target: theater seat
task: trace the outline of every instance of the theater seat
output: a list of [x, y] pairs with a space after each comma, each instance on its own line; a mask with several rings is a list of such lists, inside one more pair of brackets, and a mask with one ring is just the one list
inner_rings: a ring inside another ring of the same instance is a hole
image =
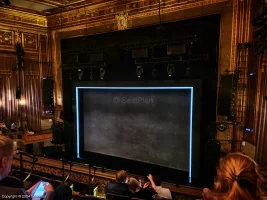
[[105, 200], [105, 199], [98, 197], [92, 196], [94, 195], [85, 195], [77, 194], [73, 194], [73, 200]]
[[114, 194], [106, 193], [106, 199], [109, 200], [130, 200], [132, 199], [127, 196], [120, 195]]
[[133, 197], [131, 200], [144, 200], [146, 199], [142, 199]]

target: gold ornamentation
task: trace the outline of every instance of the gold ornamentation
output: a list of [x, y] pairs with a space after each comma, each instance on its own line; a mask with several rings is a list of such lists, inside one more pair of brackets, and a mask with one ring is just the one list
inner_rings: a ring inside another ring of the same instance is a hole
[[234, 70], [236, 66], [237, 44], [238, 25], [238, 2], [234, 0], [233, 3], [233, 14], [232, 31], [232, 42], [231, 48], [230, 67], [230, 71], [234, 71]]
[[26, 49], [31, 50], [36, 50], [37, 48], [37, 36], [36, 34], [26, 33], [22, 33], [23, 46], [26, 51]]
[[[122, 4], [125, 9], [125, 4], [117, 3], [113, 1], [108, 1], [108, 2], [96, 4], [85, 8], [86, 10], [90, 10], [90, 13], [85, 13], [75, 11], [77, 10], [68, 11], [58, 14], [52, 15], [47, 17], [49, 25], [53, 30], [60, 30], [71, 27], [72, 30], [77, 29], [77, 25], [78, 26], [86, 25], [90, 20], [90, 27], [93, 27], [101, 25], [114, 24], [114, 14], [116, 14], [117, 28], [120, 30], [125, 30], [119, 28], [127, 26], [124, 19], [118, 24], [117, 15], [119, 18], [122, 10]], [[133, 19], [154, 16], [158, 16], [158, 10], [157, 3], [155, 2], [151, 4], [152, 6], [143, 0], [141, 0], [135, 3], [131, 2], [126, 4], [127, 12], [128, 16], [127, 15], [128, 29], [131, 25], [128, 23]], [[164, 9], [162, 9], [162, 14], [169, 13], [198, 7], [219, 3], [226, 2], [229, 0], [197, 0], [193, 1], [185, 0], [183, 1], [166, 1], [165, 4]], [[64, 19], [61, 24], [60, 21], [61, 16]]]
[[18, 27], [18, 25], [26, 25], [24, 24], [31, 25], [28, 27], [47, 27], [47, 20], [45, 16], [34, 14], [29, 13], [21, 11], [8, 9], [4, 8], [1, 8], [0, 15], [0, 19], [3, 24], [3, 22], [6, 24], [15, 24], [16, 27]]
[[22, 43], [22, 35], [19, 29], [17, 29], [15, 35], [15, 39], [16, 43]]
[[13, 32], [11, 31], [4, 30], [0, 30], [0, 45], [4, 45], [13, 46]]
[[115, 18], [117, 21], [117, 29], [120, 30], [124, 30], [128, 28], [128, 13], [124, 12], [120, 12], [122, 13], [118, 13], [115, 17]]

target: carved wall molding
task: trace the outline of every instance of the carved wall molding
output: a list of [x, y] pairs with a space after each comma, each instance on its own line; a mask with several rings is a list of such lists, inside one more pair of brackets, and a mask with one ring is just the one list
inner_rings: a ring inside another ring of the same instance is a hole
[[33, 27], [47, 27], [47, 20], [45, 16], [34, 14], [29, 13], [15, 10], [4, 8], [0, 8], [0, 19], [1, 23], [10, 24], [16, 24], [17, 27], [19, 24]]
[[[150, 1], [146, 0], [142, 1], [137, 1], [124, 3], [116, 1], [111, 1], [83, 8], [48, 16], [48, 26], [52, 29], [61, 29], [72, 26], [79, 26], [87, 24], [91, 27], [97, 25], [97, 23], [105, 21], [107, 24], [116, 22], [116, 15], [122, 12], [127, 12], [129, 16], [129, 20], [138, 18], [142, 18], [152, 16], [158, 16], [158, 3], [154, 0], [150, 5]], [[229, 0], [198, 0], [194, 1], [187, 0], [183, 1], [168, 1], [162, 4], [161, 13], [164, 14], [193, 8], [205, 6], [218, 3], [226, 2]]]

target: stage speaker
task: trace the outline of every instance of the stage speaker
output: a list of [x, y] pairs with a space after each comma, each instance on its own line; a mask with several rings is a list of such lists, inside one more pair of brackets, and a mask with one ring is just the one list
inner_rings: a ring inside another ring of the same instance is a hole
[[47, 78], [43, 78], [43, 93], [42, 91], [43, 103], [45, 105], [49, 105], [49, 106], [54, 104], [54, 83], [53, 79]]
[[220, 142], [214, 139], [210, 140], [208, 140], [205, 145], [205, 161], [204, 159], [205, 167], [205, 183], [208, 187], [212, 187], [214, 183], [214, 177], [216, 177], [216, 169], [219, 163], [220, 158], [221, 154], [221, 146]]
[[104, 61], [103, 54], [104, 53], [91, 53], [90, 56], [90, 61], [93, 62], [100, 62]]
[[132, 58], [143, 58], [148, 57], [148, 52], [147, 48], [144, 48], [140, 49], [133, 49], [132, 52]]
[[230, 117], [231, 115], [231, 105], [232, 101], [233, 85], [234, 75], [221, 75], [221, 77], [219, 87], [218, 96], [217, 111], [217, 115], [226, 116]]
[[185, 54], [186, 52], [186, 44], [174, 44], [172, 45], [167, 45], [167, 55], [174, 55]]
[[106, 60], [108, 65], [113, 65], [111, 66], [119, 67], [121, 65], [121, 61], [123, 56], [122, 51], [118, 46], [112, 46], [107, 49], [106, 56], [105, 60]]

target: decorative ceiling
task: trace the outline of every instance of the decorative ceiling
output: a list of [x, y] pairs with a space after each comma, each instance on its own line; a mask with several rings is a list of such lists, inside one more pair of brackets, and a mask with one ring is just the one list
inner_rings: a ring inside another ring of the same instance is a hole
[[71, 8], [72, 6], [76, 7], [77, 6], [81, 6], [87, 3], [88, 0], [10, 0], [10, 5], [5, 7], [17, 10], [21, 10], [23, 11], [41, 14], [47, 15], [51, 14], [50, 10], [53, 13], [62, 8], [69, 7]]

